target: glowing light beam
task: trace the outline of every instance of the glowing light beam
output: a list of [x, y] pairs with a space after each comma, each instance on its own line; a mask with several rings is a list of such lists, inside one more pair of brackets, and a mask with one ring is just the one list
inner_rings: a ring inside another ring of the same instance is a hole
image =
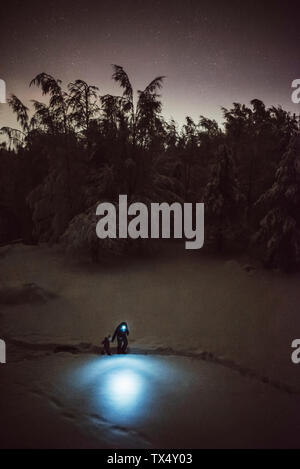
[[170, 368], [156, 359], [148, 357], [121, 355], [106, 357], [100, 357], [81, 368], [77, 369], [76, 378], [73, 374], [72, 380], [76, 379], [76, 385], [80, 386], [82, 398], [87, 393], [86, 397], [90, 405], [105, 418], [109, 421], [116, 423], [132, 422], [144, 417], [147, 413], [155, 401], [155, 396], [158, 383], [168, 374], [166, 368]]

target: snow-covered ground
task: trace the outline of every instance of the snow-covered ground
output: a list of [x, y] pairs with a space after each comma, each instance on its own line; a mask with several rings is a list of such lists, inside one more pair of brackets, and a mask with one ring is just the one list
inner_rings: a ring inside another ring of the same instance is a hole
[[149, 448], [276, 447], [292, 447], [299, 446], [300, 419], [299, 398], [275, 389], [257, 381], [244, 378], [232, 370], [209, 363], [188, 358], [138, 355], [103, 357], [88, 355], [74, 355], [60, 353], [14, 363], [1, 369], [1, 447], [35, 447], [120, 448]]
[[[16, 245], [0, 248], [0, 337], [7, 339], [7, 364], [0, 366], [1, 415], [6, 423], [1, 429], [0, 446], [35, 447], [259, 447], [298, 446], [300, 389], [299, 368], [291, 363], [291, 341], [300, 336], [299, 293], [299, 276], [289, 276], [279, 273], [245, 269], [241, 261], [212, 258], [206, 254], [178, 250], [145, 260], [124, 261], [118, 266], [95, 266], [68, 261], [57, 250], [46, 247]], [[126, 320], [130, 328], [131, 355], [106, 357], [97, 354], [100, 342], [122, 320]]]

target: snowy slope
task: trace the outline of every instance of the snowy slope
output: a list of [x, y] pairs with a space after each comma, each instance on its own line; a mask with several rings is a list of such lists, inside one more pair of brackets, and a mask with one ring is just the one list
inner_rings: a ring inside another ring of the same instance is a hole
[[170, 348], [176, 351], [198, 353], [202, 351], [210, 352], [220, 358], [231, 360], [238, 365], [248, 367], [265, 376], [283, 381], [300, 389], [299, 370], [290, 360], [291, 340], [300, 336], [299, 293], [299, 276], [291, 276], [259, 270], [248, 272], [235, 260], [220, 260], [182, 250], [176, 256], [167, 254], [147, 260], [125, 261], [119, 266], [99, 266], [83, 265], [68, 262], [54, 249], [18, 245], [0, 249], [0, 314], [2, 336], [15, 337], [28, 342], [65, 344], [87, 342], [98, 346], [105, 335], [113, 332], [115, 326], [122, 320], [127, 320], [131, 331], [130, 340], [131, 346], [144, 349]]
[[[297, 309], [299, 277], [254, 270], [247, 271], [237, 260], [215, 259], [203, 254], [195, 255], [185, 251], [171, 252], [148, 260], [124, 261], [117, 266], [95, 266], [67, 261], [60, 252], [52, 248], [16, 245], [0, 249], [0, 315], [1, 337], [7, 339], [7, 364], [0, 366], [1, 422], [0, 447], [83, 447], [121, 448], [256, 447], [297, 447], [300, 427], [299, 403], [300, 397], [299, 368], [290, 361], [290, 343], [300, 330], [300, 321]], [[99, 345], [104, 335], [111, 332], [121, 320], [129, 321], [131, 355], [106, 357], [101, 355]]]
[[189, 358], [135, 355], [108, 357], [59, 353], [54, 355], [16, 362], [1, 369], [0, 391], [1, 395], [1, 417], [2, 427], [0, 447], [88, 448], [245, 448], [298, 447], [300, 426], [299, 397], [277, 390], [257, 381], [243, 378], [232, 370], [213, 364]]

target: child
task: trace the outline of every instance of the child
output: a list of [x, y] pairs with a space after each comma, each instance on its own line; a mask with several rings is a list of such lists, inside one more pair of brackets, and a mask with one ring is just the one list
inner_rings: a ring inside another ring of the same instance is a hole
[[109, 334], [107, 337], [106, 336], [102, 342], [103, 346], [104, 345], [102, 352], [103, 355], [108, 354], [106, 355], [111, 355], [110, 347], [110, 343], [111, 337]]

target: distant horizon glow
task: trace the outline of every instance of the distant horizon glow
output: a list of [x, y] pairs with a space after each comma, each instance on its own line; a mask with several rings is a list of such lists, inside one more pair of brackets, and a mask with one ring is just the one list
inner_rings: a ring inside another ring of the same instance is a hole
[[[169, 0], [149, 0], [147, 4], [133, 0], [112, 0], [108, 3], [100, 0], [96, 4], [88, 0], [79, 0], [75, 3], [69, 0], [53, 1], [43, 4], [35, 0], [22, 1], [12, 0], [5, 7], [5, 21], [1, 24], [0, 37], [2, 47], [0, 61], [0, 78], [6, 81], [7, 95], [14, 94], [28, 107], [31, 99], [43, 100], [39, 89], [29, 86], [30, 80], [42, 71], [62, 80], [65, 89], [69, 82], [80, 79], [99, 87], [99, 94], [120, 94], [121, 90], [111, 79], [111, 64], [121, 65], [126, 70], [135, 90], [143, 89], [155, 76], [166, 75], [162, 91], [163, 117], [167, 120], [173, 117], [180, 127], [188, 115], [198, 122], [200, 115], [216, 120], [219, 124], [223, 121], [221, 107], [231, 108], [233, 101], [248, 105], [253, 98], [261, 99], [268, 106], [279, 105], [292, 113], [299, 114], [299, 106], [291, 102], [291, 82], [300, 77], [298, 44], [300, 37], [297, 13], [298, 2], [292, 0], [287, 4], [281, 0], [267, 0], [263, 3], [246, 1], [242, 5], [236, 0], [229, 2], [202, 0], [180, 0], [175, 4]], [[7, 105], [0, 105], [0, 126], [16, 126], [16, 120]]]

